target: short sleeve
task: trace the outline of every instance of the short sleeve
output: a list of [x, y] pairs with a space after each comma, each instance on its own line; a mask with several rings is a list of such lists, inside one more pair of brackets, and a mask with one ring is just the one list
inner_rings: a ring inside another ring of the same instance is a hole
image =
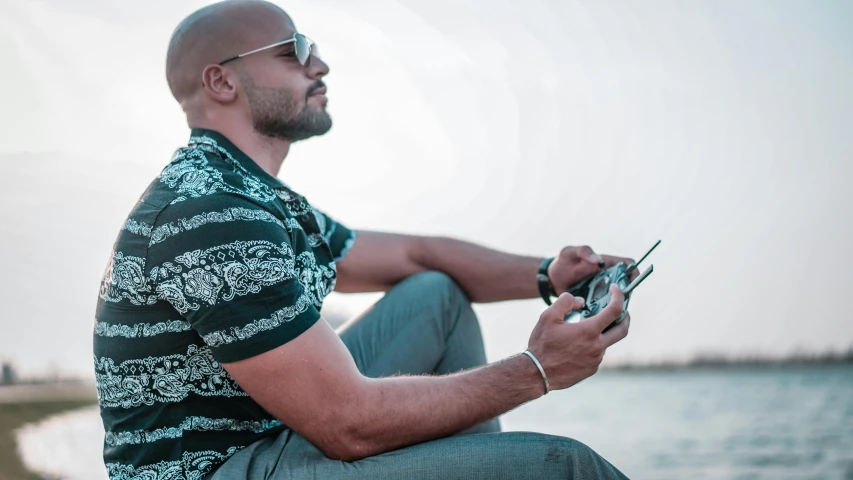
[[219, 362], [232, 362], [252, 357], [287, 343], [311, 327], [320, 317], [309, 289], [302, 285], [296, 269], [296, 257], [287, 225], [268, 209], [238, 196], [223, 194], [188, 200], [165, 208], [152, 228], [146, 264], [158, 299], [167, 301], [193, 326]]
[[330, 248], [335, 262], [338, 263], [343, 259], [352, 247], [356, 239], [357, 233], [338, 222], [321, 210], [312, 207], [319, 227], [322, 234]]

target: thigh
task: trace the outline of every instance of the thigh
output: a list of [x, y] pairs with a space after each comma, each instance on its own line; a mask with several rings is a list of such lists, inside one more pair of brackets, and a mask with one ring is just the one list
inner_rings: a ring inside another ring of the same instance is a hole
[[465, 480], [482, 479], [622, 479], [626, 478], [620, 471], [584, 444], [569, 438], [528, 432], [491, 433], [451, 437], [423, 443], [353, 462], [344, 462], [330, 459], [302, 437], [288, 431], [261, 450], [253, 453], [241, 451], [228, 461], [214, 478], [218, 480], [227, 471], [229, 475], [270, 480], [320, 479], [365, 480], [405, 479], [420, 480], [447, 479]]
[[[412, 276], [399, 283], [378, 302], [359, 317], [341, 327], [338, 332], [342, 340], [350, 351], [361, 374], [375, 378], [396, 375], [446, 374], [476, 367], [486, 363], [485, 349], [479, 323], [468, 298], [458, 285], [447, 275], [437, 272], [425, 272]], [[496, 418], [462, 432], [464, 434], [500, 432], [500, 420]]]
[[569, 438], [526, 432], [507, 432], [470, 435], [450, 437], [420, 444], [360, 461], [362, 471], [350, 476], [341, 475], [336, 478], [378, 478], [382, 479], [405, 478], [422, 480], [443, 479], [471, 480], [484, 478], [493, 479], [618, 479], [627, 478], [613, 466], [584, 444]]

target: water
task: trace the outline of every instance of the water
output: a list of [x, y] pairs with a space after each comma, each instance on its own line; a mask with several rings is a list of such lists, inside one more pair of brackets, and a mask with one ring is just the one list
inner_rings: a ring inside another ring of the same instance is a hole
[[549, 395], [504, 416], [507, 430], [531, 430], [568, 436], [584, 442], [613, 463], [631, 478], [678, 479], [715, 479], [719, 478], [766, 479], [853, 479], [853, 368], [847, 366], [779, 369], [723, 370], [701, 370], [674, 372], [604, 372], [569, 390]]
[[[777, 369], [707, 370], [660, 372], [602, 372], [571, 389], [552, 393], [503, 416], [504, 430], [533, 431], [568, 436], [586, 443], [634, 479], [853, 479], [853, 366], [832, 366]], [[88, 409], [55, 418], [23, 430], [19, 436], [22, 452], [30, 464], [70, 479], [104, 478], [99, 458], [102, 430], [96, 409]]]
[[108, 480], [102, 459], [102, 450], [104, 430], [100, 419], [98, 407], [94, 406], [57, 415], [38, 423], [25, 426], [17, 431], [19, 453], [24, 463], [32, 470], [45, 474], [47, 478], [53, 478], [73, 480]]

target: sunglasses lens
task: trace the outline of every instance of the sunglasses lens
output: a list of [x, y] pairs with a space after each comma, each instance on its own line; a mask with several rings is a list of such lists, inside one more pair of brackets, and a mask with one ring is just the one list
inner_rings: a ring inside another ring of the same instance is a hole
[[296, 51], [297, 57], [301, 65], [306, 65], [308, 61], [310, 56], [311, 44], [309, 40], [305, 36], [301, 34], [296, 34]]

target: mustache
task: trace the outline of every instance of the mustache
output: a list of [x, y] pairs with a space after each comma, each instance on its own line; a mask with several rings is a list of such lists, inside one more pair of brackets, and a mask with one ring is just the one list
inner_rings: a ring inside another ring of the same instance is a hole
[[308, 90], [306, 96], [306, 100], [318, 89], [326, 87], [325, 83], [321, 80], [317, 80]]

